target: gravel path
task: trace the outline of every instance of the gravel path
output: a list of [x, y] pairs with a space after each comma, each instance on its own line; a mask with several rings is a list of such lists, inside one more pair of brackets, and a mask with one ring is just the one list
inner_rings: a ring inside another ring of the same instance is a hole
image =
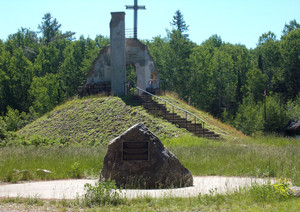
[[[200, 194], [208, 194], [212, 191], [216, 193], [224, 193], [232, 191], [239, 188], [253, 185], [254, 183], [261, 184], [267, 183], [270, 180], [266, 179], [235, 177], [206, 176], [202, 177], [194, 176], [194, 186], [192, 187], [173, 189], [138, 190], [130, 189], [122, 190], [122, 195], [124, 195], [128, 198], [133, 198], [145, 196], [152, 197], [188, 197], [197, 196]], [[42, 199], [75, 199], [81, 196], [85, 193], [84, 188], [84, 184], [88, 183], [94, 185], [97, 180], [61, 180], [59, 181], [49, 181], [33, 182], [14, 184], [0, 185], [0, 198], [15, 197], [25, 197], [23, 198], [36, 197]], [[271, 180], [271, 184], [276, 181]]]

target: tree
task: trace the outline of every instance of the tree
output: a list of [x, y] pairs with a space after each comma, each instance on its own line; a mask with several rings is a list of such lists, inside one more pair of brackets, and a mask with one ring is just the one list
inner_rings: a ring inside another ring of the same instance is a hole
[[205, 46], [207, 46], [211, 48], [220, 48], [222, 46], [223, 42], [221, 37], [216, 34], [214, 36], [213, 34], [210, 38], [203, 42], [204, 47]]
[[6, 112], [7, 105], [20, 111], [26, 111], [30, 105], [30, 102], [28, 98], [28, 90], [32, 81], [33, 74], [32, 67], [32, 63], [25, 57], [23, 52], [21, 48], [17, 48], [13, 50], [12, 54], [7, 51], [3, 51], [0, 55], [0, 90], [3, 101], [0, 105], [2, 112]]
[[[175, 15], [174, 14], [172, 22], [169, 23], [176, 28], [174, 29], [178, 31], [182, 34], [185, 32], [187, 32], [189, 27], [190, 26], [186, 25], [185, 21], [182, 14], [180, 10], [176, 10]], [[183, 35], [186, 37], [188, 37], [188, 35], [186, 34]]]
[[273, 32], [269, 31], [269, 32], [262, 34], [259, 38], [258, 44], [259, 46], [264, 44], [265, 43], [269, 41], [276, 41], [276, 36]]
[[32, 62], [35, 60], [38, 53], [39, 44], [38, 43], [38, 38], [36, 32], [33, 31], [29, 29], [24, 28], [20, 28], [17, 33], [10, 35], [9, 34], [8, 40], [12, 42], [7, 42], [7, 45], [12, 44], [13, 46], [8, 47], [12, 50], [9, 50], [12, 52], [14, 48], [22, 48], [23, 51], [25, 56]]
[[61, 26], [61, 23], [60, 25], [55, 17], [54, 20], [50, 13], [46, 13], [43, 18], [43, 22], [38, 27], [39, 31], [40, 29], [39, 33], [42, 33], [42, 38], [45, 43], [45, 45], [48, 45], [50, 42], [55, 41], [59, 39], [66, 39], [73, 40], [73, 35], [75, 35], [75, 33], [69, 31], [65, 33], [61, 33], [61, 31], [59, 30]]
[[295, 19], [291, 21], [290, 20], [289, 24], [285, 24], [283, 31], [282, 30], [283, 36], [288, 34], [288, 33], [292, 31], [300, 28], [300, 24], [297, 23]]
[[300, 52], [300, 29], [297, 29], [292, 31], [286, 35], [282, 37], [282, 40], [280, 44], [280, 49], [282, 57], [282, 69], [284, 70], [283, 74], [284, 82], [286, 89], [286, 99], [294, 99], [300, 91], [300, 56], [299, 58]]
[[254, 133], [259, 132], [264, 130], [264, 125], [263, 110], [263, 106], [261, 102], [257, 103], [253, 102], [251, 99], [245, 98], [244, 98], [243, 102], [239, 107], [234, 122], [234, 126], [238, 129], [242, 131], [244, 133], [248, 135], [252, 135]]
[[35, 61], [34, 66], [35, 75], [39, 77], [43, 77], [44, 76], [48, 73], [52, 73], [55, 74], [58, 72], [60, 64], [63, 62], [63, 58], [60, 58], [60, 50], [58, 49], [52, 43], [47, 46], [40, 46], [38, 55]]
[[254, 68], [248, 71], [246, 77], [247, 75], [247, 82], [245, 86], [246, 91], [247, 93], [246, 94], [247, 98], [251, 99], [251, 101], [256, 103], [262, 101], [263, 101], [263, 94], [267, 80], [267, 79], [266, 75], [261, 72], [261, 70]]
[[282, 55], [280, 49], [280, 41], [277, 41], [274, 34], [270, 32], [262, 35], [259, 40], [260, 40], [260, 44], [258, 46], [255, 51], [258, 63], [257, 68], [259, 68], [263, 74], [267, 77], [267, 82], [266, 80], [265, 88], [269, 91], [284, 93], [285, 89], [283, 83], [283, 78], [282, 59]]
[[173, 30], [169, 35], [170, 39], [168, 45], [169, 55], [167, 63], [168, 77], [170, 77], [170, 89], [178, 93], [183, 99], [187, 100], [189, 97], [188, 85], [189, 81], [188, 80], [190, 72], [189, 69], [189, 64], [188, 60], [192, 51], [194, 44], [187, 39], [182, 35], [180, 31]]
[[40, 115], [41, 115], [51, 110], [57, 105], [59, 98], [59, 83], [56, 75], [54, 74], [47, 74], [43, 77], [36, 77], [34, 78], [29, 91], [29, 94], [32, 100], [34, 110]]

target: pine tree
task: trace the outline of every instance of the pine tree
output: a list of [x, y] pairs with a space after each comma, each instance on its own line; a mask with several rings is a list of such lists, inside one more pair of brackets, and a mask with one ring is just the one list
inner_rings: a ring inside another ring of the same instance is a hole
[[[187, 25], [186, 24], [183, 16], [180, 10], [176, 10], [175, 15], [174, 14], [172, 22], [169, 23], [176, 28], [174, 29], [178, 31], [181, 33], [181, 34], [188, 31], [189, 26]], [[188, 34], [182, 34], [186, 37], [188, 37]]]

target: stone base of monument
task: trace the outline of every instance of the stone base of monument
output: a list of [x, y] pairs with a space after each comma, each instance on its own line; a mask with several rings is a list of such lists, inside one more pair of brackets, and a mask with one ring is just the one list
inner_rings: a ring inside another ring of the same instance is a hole
[[107, 153], [104, 159], [100, 180], [103, 181], [110, 180], [114, 180], [117, 186], [121, 188], [149, 189], [168, 188], [175, 188], [193, 186], [193, 178], [189, 170], [184, 167], [173, 153], [172, 153], [163, 145], [161, 141], [142, 124], [137, 124], [118, 137], [114, 139], [109, 143]]

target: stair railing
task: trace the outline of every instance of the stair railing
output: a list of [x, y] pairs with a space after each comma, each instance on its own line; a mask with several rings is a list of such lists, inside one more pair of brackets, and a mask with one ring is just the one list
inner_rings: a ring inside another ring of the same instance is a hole
[[[157, 99], [162, 101], [166, 104], [170, 105], [172, 107], [173, 119], [174, 122], [174, 113], [175, 115], [174, 110], [175, 108], [185, 113], [186, 117], [186, 121], [188, 119], [187, 118], [188, 114], [194, 117], [195, 131], [196, 133], [196, 129], [197, 119], [202, 126], [203, 132], [204, 135], [204, 131], [205, 121], [200, 118], [192, 113], [186, 110], [175, 105], [174, 105], [166, 100], [159, 97], [153, 94], [138, 87], [137, 88], [136, 86], [137, 90], [139, 96], [140, 92], [147, 94]], [[187, 126], [187, 122], [186, 122], [186, 126]]]

